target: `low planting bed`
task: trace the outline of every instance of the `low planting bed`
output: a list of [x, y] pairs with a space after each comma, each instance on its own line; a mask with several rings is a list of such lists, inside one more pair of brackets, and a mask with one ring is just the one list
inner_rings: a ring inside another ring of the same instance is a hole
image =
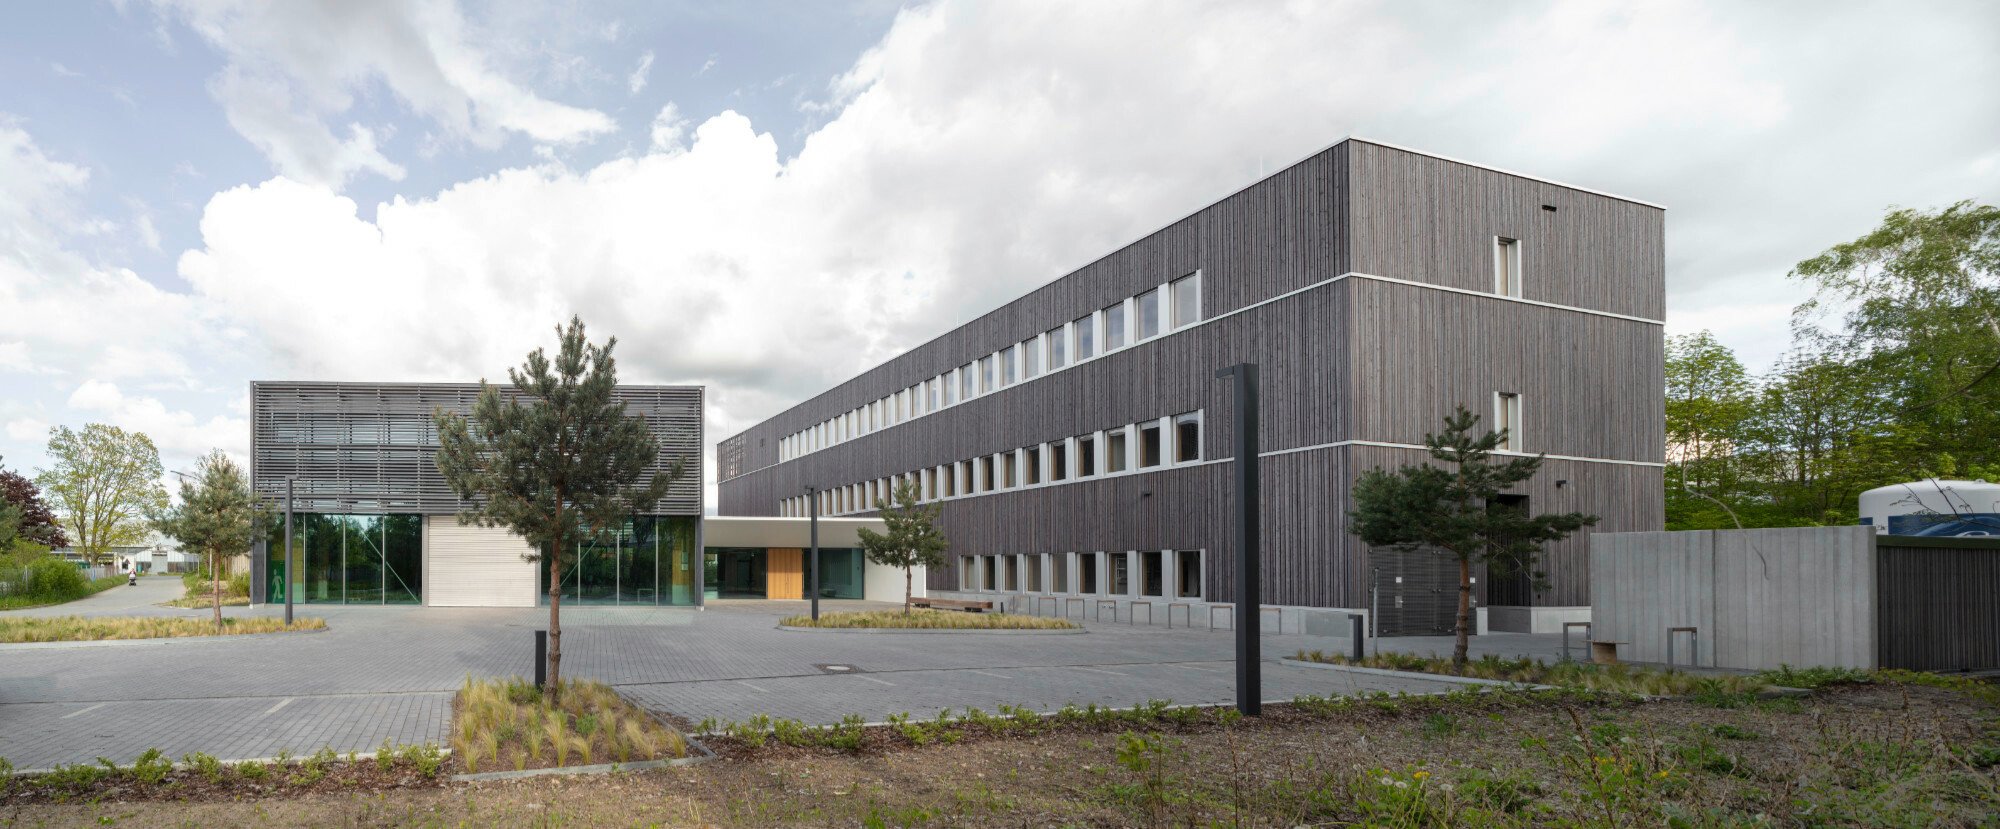
[[680, 733], [622, 699], [613, 689], [599, 682], [564, 680], [557, 704], [538, 687], [517, 677], [503, 680], [467, 680], [454, 701], [455, 721], [451, 740], [457, 770], [468, 773], [540, 769], [678, 759], [688, 756], [688, 745]]
[[1300, 650], [1295, 657], [1298, 661], [1489, 680], [1530, 685], [1542, 685], [1654, 696], [1685, 696], [1695, 694], [1754, 694], [1780, 684], [1762, 675], [1692, 673], [1616, 664], [1568, 662], [1548, 663], [1527, 658], [1505, 659], [1490, 654], [1468, 660], [1462, 673], [1455, 670], [1449, 657], [1388, 653], [1375, 654], [1356, 660], [1343, 654]]
[[[57, 617], [20, 617], [0, 618], [0, 643], [27, 643], [197, 637], [217, 635], [214, 620], [179, 617], [97, 617], [61, 616]], [[227, 617], [222, 620], [222, 635], [232, 635], [321, 630], [326, 628], [324, 620], [317, 618], [299, 618], [288, 628], [281, 619], [261, 617]]]
[[16, 775], [10, 764], [0, 757], [0, 804], [56, 803], [118, 801], [240, 800], [251, 797], [277, 797], [353, 790], [386, 790], [440, 786], [447, 761], [444, 751], [431, 744], [396, 747], [386, 743], [368, 757], [351, 752], [343, 756], [326, 747], [311, 755], [293, 757], [288, 751], [275, 759], [226, 762], [206, 753], [189, 753], [176, 761], [151, 748], [126, 766], [102, 757], [93, 762], [59, 766], [45, 773]]
[[1068, 620], [1000, 613], [970, 613], [935, 610], [871, 611], [824, 613], [815, 621], [808, 615], [797, 615], [784, 618], [779, 623], [781, 627], [857, 630], [1034, 630], [1047, 631], [1078, 630], [1077, 626]]

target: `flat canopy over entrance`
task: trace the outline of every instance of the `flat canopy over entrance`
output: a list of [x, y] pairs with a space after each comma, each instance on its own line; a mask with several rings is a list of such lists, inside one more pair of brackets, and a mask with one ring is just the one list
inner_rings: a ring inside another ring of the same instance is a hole
[[[735, 547], [744, 548], [806, 548], [810, 546], [810, 517], [704, 517], [703, 522], [703, 546], [711, 548]], [[823, 518], [819, 519], [819, 546], [823, 548], [860, 548], [858, 530], [864, 527], [880, 532], [886, 532], [885, 523], [879, 519], [865, 518]]]

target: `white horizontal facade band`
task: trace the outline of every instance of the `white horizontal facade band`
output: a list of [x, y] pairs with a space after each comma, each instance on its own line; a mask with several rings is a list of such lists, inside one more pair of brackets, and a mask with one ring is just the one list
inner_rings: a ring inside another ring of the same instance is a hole
[[[1063, 366], [1043, 370], [1034, 376], [1016, 380], [1003, 387], [979, 394], [973, 400], [1004, 393], [1078, 366], [1147, 345], [1243, 313], [1353, 278], [1483, 298], [1569, 312], [1660, 326], [1664, 324], [1661, 320], [1503, 295], [1489, 292], [1407, 280], [1355, 271], [1349, 271], [1328, 279], [1292, 290], [1243, 307], [1198, 320], [1110, 351], [1101, 351], [1088, 358], [1070, 360]], [[950, 404], [899, 420], [853, 437], [739, 474], [729, 480], [754, 474], [848, 442], [873, 436], [922, 419], [927, 416], [972, 401], [960, 399]], [[1566, 460], [1594, 460], [1562, 456]], [[925, 377], [918, 383], [927, 382], [934, 377]]]

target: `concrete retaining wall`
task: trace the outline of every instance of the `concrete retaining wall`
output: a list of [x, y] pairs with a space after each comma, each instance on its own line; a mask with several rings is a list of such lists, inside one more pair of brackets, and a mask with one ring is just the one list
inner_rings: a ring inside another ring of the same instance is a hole
[[1824, 527], [1721, 531], [1597, 533], [1591, 535], [1592, 638], [1615, 643], [1620, 660], [1666, 663], [1670, 627], [1694, 627], [1696, 632], [1673, 634], [1676, 663], [1735, 669], [1764, 669], [1785, 666], [1877, 667], [1875, 533], [1868, 527]]

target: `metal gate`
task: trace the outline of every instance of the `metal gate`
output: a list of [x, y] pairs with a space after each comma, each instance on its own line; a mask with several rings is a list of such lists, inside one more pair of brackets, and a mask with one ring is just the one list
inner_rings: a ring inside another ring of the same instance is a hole
[[1422, 550], [1404, 552], [1375, 549], [1372, 553], [1379, 621], [1376, 635], [1394, 636], [1451, 635], [1456, 627], [1458, 563], [1455, 557], [1442, 551]]

